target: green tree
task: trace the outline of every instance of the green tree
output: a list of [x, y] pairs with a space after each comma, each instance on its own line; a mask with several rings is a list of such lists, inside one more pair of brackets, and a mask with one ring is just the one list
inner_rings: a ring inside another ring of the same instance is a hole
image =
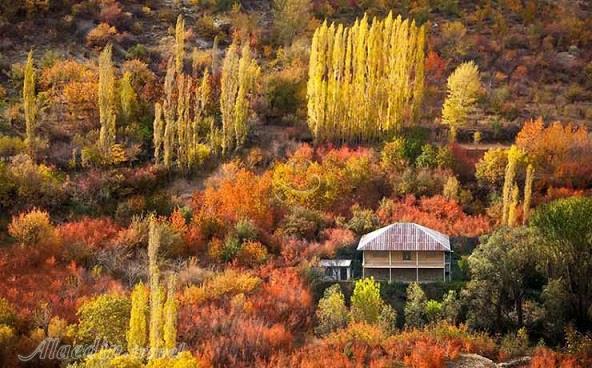
[[384, 305], [384, 303], [380, 295], [380, 284], [374, 281], [373, 276], [356, 281], [353, 293], [351, 299], [351, 320], [358, 322], [364, 322], [374, 324], [378, 322], [381, 311]]
[[408, 286], [406, 291], [407, 299], [404, 310], [405, 316], [405, 324], [409, 327], [422, 327], [426, 322], [426, 306], [427, 300], [424, 291], [418, 283], [414, 282]]
[[23, 103], [26, 128], [26, 137], [25, 142], [27, 146], [29, 154], [33, 159], [35, 156], [36, 127], [37, 121], [37, 109], [35, 87], [35, 72], [33, 62], [33, 52], [30, 51], [27, 58], [27, 62], [24, 69], [23, 96]]
[[563, 284], [569, 296], [564, 302], [568, 307], [578, 326], [589, 326], [591, 319], [589, 312], [592, 308], [592, 288], [590, 282], [592, 275], [592, 198], [582, 197], [573, 197], [554, 201], [539, 207], [531, 217], [530, 222], [542, 238], [542, 249], [544, 260], [551, 267], [547, 267], [548, 275], [551, 280], [557, 280]]
[[325, 290], [323, 296], [319, 301], [316, 313], [318, 324], [316, 331], [318, 335], [325, 335], [346, 326], [349, 320], [349, 316], [344, 297], [339, 284], [334, 284]]
[[450, 127], [451, 137], [454, 141], [457, 128], [465, 125], [474, 109], [481, 89], [481, 83], [478, 68], [473, 61], [463, 63], [455, 69], [453, 73], [449, 76], [447, 84], [447, 96], [443, 106], [442, 115], [442, 122]]
[[105, 158], [109, 158], [111, 153], [111, 147], [115, 144], [116, 132], [116, 122], [115, 85], [115, 78], [112, 65], [112, 49], [111, 45], [107, 45], [100, 54], [99, 59], [99, 75], [98, 98], [100, 122], [100, 129], [98, 147]]
[[141, 282], [134, 287], [131, 296], [131, 308], [129, 328], [127, 335], [127, 341], [128, 351], [133, 354], [136, 354], [146, 347], [147, 343], [147, 332], [148, 328], [147, 323], [148, 301], [148, 290]]
[[[468, 322], [472, 327], [494, 330], [501, 330], [512, 325], [520, 327], [524, 325], [524, 306], [527, 290], [540, 282], [541, 275], [537, 271], [537, 258], [535, 248], [536, 238], [530, 229], [519, 227], [515, 228], [503, 227], [488, 236], [483, 237], [480, 244], [468, 259], [471, 278], [463, 294], [468, 303]], [[509, 317], [515, 313], [515, 319]]]
[[436, 300], [431, 299], [426, 302], [425, 307], [425, 315], [427, 322], [432, 323], [438, 322], [442, 317], [443, 307], [442, 303]]
[[104, 294], [93, 298], [83, 303], [77, 311], [79, 322], [77, 330], [77, 338], [83, 342], [92, 342], [99, 339], [115, 345], [124, 346], [126, 342], [126, 334], [129, 324], [131, 304], [128, 298], [124, 296], [113, 294]]

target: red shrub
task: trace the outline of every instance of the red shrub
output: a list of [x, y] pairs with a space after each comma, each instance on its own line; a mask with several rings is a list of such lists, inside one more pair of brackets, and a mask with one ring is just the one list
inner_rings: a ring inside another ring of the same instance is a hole
[[66, 223], [58, 227], [58, 232], [62, 241], [64, 246], [75, 245], [79, 245], [94, 249], [99, 249], [112, 246], [112, 241], [117, 235], [121, 229], [118, 225], [113, 222], [110, 218], [105, 217], [103, 218], [84, 218], [78, 221]]
[[449, 200], [440, 195], [429, 198], [426, 197], [418, 200], [411, 195], [406, 197], [401, 201], [388, 200], [382, 203], [377, 213], [381, 223], [386, 224], [396, 222], [414, 222], [419, 224], [442, 232], [452, 236], [479, 236], [490, 231], [491, 225], [487, 217], [479, 215], [475, 216], [471, 216], [464, 213], [461, 207], [457, 202]]
[[274, 221], [274, 210], [272, 206], [271, 179], [270, 172], [259, 176], [245, 169], [238, 169], [227, 174], [217, 182], [207, 187], [203, 192], [195, 193], [193, 197], [194, 209], [204, 217], [218, 218], [229, 224], [234, 224], [242, 219], [248, 219], [264, 231], [271, 231]]

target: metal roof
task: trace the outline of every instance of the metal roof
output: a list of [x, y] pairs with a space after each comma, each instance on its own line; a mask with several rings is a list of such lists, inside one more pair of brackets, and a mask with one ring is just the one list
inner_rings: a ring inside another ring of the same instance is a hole
[[351, 265], [351, 260], [339, 259], [323, 259], [319, 261], [319, 266], [322, 267], [350, 267]]
[[451, 251], [449, 237], [439, 232], [414, 223], [395, 223], [366, 234], [361, 239], [356, 250], [372, 250], [387, 251], [391, 250], [408, 251]]

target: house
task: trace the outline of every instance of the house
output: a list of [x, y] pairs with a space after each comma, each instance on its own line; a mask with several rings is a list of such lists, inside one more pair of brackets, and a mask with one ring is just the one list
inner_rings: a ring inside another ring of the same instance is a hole
[[330, 281], [346, 281], [350, 280], [351, 276], [351, 260], [337, 259], [324, 259], [319, 261], [319, 267], [322, 271], [324, 275], [325, 280]]
[[416, 281], [420, 282], [441, 281], [451, 280], [450, 266], [451, 252], [449, 236], [439, 232], [414, 223], [395, 223], [363, 235], [356, 249], [363, 252], [363, 277], [372, 276], [377, 280], [411, 282]]

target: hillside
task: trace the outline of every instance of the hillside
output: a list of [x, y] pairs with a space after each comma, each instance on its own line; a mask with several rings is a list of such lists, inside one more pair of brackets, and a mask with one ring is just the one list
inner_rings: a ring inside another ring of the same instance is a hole
[[592, 365], [592, 94], [592, 2], [573, 0], [350, 0], [0, 0], [0, 367], [395, 367], [586, 367]]

